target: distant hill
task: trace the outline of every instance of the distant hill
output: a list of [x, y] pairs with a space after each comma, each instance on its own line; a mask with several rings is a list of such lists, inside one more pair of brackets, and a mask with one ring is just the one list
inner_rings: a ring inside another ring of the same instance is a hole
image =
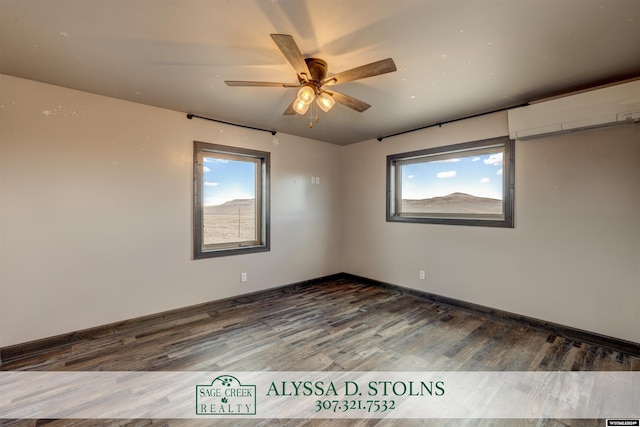
[[237, 214], [239, 209], [242, 215], [253, 214], [255, 207], [255, 199], [235, 199], [224, 203], [220, 205], [210, 206], [206, 206], [204, 210], [205, 215], [221, 215]]
[[436, 197], [424, 199], [402, 199], [402, 211], [408, 213], [470, 213], [493, 214], [502, 214], [502, 200], [490, 198], [478, 197], [466, 193], [456, 192], [445, 196]]

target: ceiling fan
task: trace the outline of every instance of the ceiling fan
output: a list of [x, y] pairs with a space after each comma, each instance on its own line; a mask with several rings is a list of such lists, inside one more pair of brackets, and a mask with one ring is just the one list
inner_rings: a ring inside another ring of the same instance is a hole
[[284, 83], [249, 81], [224, 81], [228, 86], [270, 87], [299, 88], [297, 97], [284, 112], [283, 115], [305, 114], [314, 100], [320, 109], [326, 112], [330, 110], [336, 102], [361, 113], [371, 107], [369, 104], [347, 95], [331, 90], [327, 90], [326, 87], [396, 71], [396, 66], [393, 60], [389, 58], [358, 67], [327, 77], [328, 66], [325, 60], [317, 58], [304, 58], [295, 41], [291, 35], [281, 34], [271, 34], [272, 38], [280, 50], [296, 72], [298, 83]]

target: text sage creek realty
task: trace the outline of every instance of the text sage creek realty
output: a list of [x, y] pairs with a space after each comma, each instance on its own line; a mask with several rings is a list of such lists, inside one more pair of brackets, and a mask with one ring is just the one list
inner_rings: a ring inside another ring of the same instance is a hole
[[282, 381], [280, 382], [272, 382], [266, 395], [271, 396], [343, 396], [347, 397], [356, 396], [367, 396], [371, 397], [378, 396], [443, 396], [445, 393], [445, 385], [444, 381], [370, 381], [365, 384], [359, 384], [353, 381], [345, 381], [340, 383], [317, 381]]

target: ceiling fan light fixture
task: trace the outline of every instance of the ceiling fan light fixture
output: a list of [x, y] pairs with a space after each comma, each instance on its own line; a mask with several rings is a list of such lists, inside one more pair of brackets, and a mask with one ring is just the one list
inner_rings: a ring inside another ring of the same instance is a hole
[[297, 96], [296, 103], [303, 103], [307, 105], [308, 105], [314, 100], [315, 96], [315, 92], [313, 88], [309, 86], [305, 85], [305, 86], [301, 87], [299, 91]]
[[297, 83], [286, 83], [255, 81], [224, 81], [229, 86], [299, 88], [298, 93], [293, 103], [288, 105], [282, 115], [289, 116], [299, 114], [304, 115], [309, 109], [310, 104], [315, 100], [317, 104], [312, 111], [317, 118], [317, 107], [325, 112], [329, 111], [336, 102], [358, 112], [363, 112], [371, 107], [369, 104], [339, 92], [325, 92], [322, 87], [345, 83], [397, 71], [397, 67], [392, 58], [388, 58], [343, 71], [327, 78], [328, 66], [327, 62], [320, 58], [304, 57], [292, 36], [287, 34], [271, 34], [271, 37], [280, 51], [295, 71], [297, 79]]
[[308, 111], [310, 104], [311, 103], [305, 103], [301, 101], [297, 98], [293, 104], [293, 110], [297, 113], [301, 115], [303, 115]]
[[324, 92], [323, 92], [318, 95], [318, 96], [316, 100], [317, 104], [318, 104], [319, 108], [325, 112], [328, 112], [335, 104], [335, 100], [328, 94]]

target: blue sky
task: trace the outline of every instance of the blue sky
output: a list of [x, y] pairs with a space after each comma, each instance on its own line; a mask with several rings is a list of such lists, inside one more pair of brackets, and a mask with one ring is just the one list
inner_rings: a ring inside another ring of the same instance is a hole
[[204, 179], [203, 178], [204, 194], [204, 203], [206, 206], [223, 204], [228, 201], [236, 199], [250, 199], [255, 198], [255, 177], [256, 163], [249, 161], [222, 160], [205, 156], [203, 165]]
[[[475, 155], [445, 160], [402, 165], [402, 199], [421, 199], [446, 195], [456, 192], [461, 192], [481, 197], [502, 199], [502, 152], [491, 154]], [[222, 204], [230, 200], [255, 198], [255, 163], [251, 161], [237, 161], [205, 157], [203, 166], [204, 178], [204, 204], [208, 206]]]
[[402, 199], [422, 199], [447, 195], [456, 192], [461, 192], [480, 197], [487, 197], [497, 199], [502, 199], [502, 152], [491, 154], [475, 155], [446, 160], [407, 164], [402, 165]]

